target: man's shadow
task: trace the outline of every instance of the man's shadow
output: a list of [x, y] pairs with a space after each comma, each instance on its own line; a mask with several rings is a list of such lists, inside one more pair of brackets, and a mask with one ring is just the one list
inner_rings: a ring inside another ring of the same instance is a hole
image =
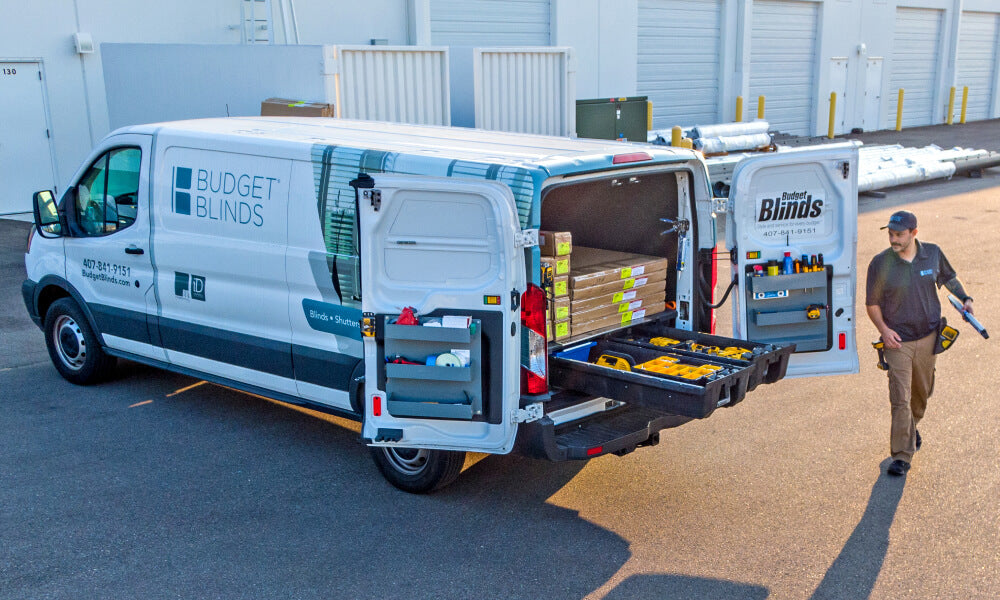
[[874, 485], [864, 514], [838, 556], [832, 564], [812, 596], [812, 600], [845, 598], [862, 599], [870, 596], [887, 553], [889, 542], [889, 531], [904, 490], [905, 477], [888, 476], [885, 471], [891, 459], [887, 459], [880, 465], [881, 473]]

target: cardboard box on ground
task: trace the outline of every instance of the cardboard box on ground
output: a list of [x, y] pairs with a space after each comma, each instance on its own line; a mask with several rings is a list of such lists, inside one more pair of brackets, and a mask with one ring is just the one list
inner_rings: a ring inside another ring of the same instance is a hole
[[268, 98], [261, 103], [261, 116], [283, 116], [306, 117], [335, 117], [334, 105], [317, 102], [309, 102], [291, 99], [273, 98]]

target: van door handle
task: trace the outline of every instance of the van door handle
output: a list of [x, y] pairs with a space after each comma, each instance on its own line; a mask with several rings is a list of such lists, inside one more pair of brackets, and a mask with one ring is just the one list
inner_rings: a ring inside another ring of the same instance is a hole
[[140, 255], [144, 254], [144, 249], [143, 249], [133, 245], [125, 248], [125, 253], [132, 255]]

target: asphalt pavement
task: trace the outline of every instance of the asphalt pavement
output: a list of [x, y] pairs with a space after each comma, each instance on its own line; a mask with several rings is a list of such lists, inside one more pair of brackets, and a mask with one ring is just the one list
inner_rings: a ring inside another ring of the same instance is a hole
[[[661, 434], [661, 444], [621, 457], [607, 456], [585, 463], [552, 463], [509, 456], [472, 457], [456, 484], [429, 496], [400, 493], [381, 478], [358, 439], [356, 424], [132, 363], [123, 364], [117, 379], [94, 387], [76, 387], [61, 379], [49, 362], [41, 333], [25, 314], [20, 294], [27, 223], [0, 221], [0, 598], [603, 598], [615, 600], [638, 598], [1000, 598], [1000, 469], [997, 465], [1000, 374], [993, 345], [962, 324], [956, 347], [939, 357], [936, 389], [921, 427], [924, 443], [905, 479], [887, 477], [889, 410], [886, 381], [867, 342], [878, 337], [858, 301], [857, 321], [862, 370], [857, 375], [787, 380], [759, 388], [737, 406]], [[981, 322], [999, 331], [997, 233], [1000, 229], [1000, 168], [975, 179], [963, 177], [888, 191], [886, 198], [860, 198], [858, 290], [869, 258], [888, 245], [881, 227], [893, 211], [905, 206], [920, 217], [918, 238], [939, 243], [975, 300]], [[926, 136], [944, 136], [946, 146], [997, 147], [964, 142], [960, 129], [933, 128]], [[1000, 121], [965, 127], [967, 134], [1000, 141]]]

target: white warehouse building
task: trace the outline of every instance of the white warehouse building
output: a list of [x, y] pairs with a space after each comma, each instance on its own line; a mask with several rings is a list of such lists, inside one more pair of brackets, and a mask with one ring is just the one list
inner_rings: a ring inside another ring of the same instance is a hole
[[[168, 3], [127, 0], [37, 0], [0, 19], [0, 214], [29, 211], [32, 190], [63, 188], [93, 144], [113, 128], [133, 121], [254, 114], [263, 98], [275, 96], [332, 102], [319, 49], [331, 45], [382, 45], [444, 48], [451, 67], [449, 123], [473, 127], [471, 68], [472, 47], [558, 47], [569, 50], [570, 99], [647, 96], [653, 105], [653, 128], [733, 121], [738, 96], [745, 98], [744, 121], [756, 116], [758, 96], [765, 96], [765, 116], [774, 130], [804, 136], [827, 132], [831, 92], [836, 92], [835, 133], [893, 128], [896, 124], [898, 89], [905, 89], [902, 123], [907, 127], [946, 122], [951, 87], [961, 89], [968, 86], [967, 119], [974, 120], [999, 117], [1000, 0], [366, 0], [178, 0]], [[210, 50], [225, 46], [226, 53], [198, 62]], [[228, 95], [209, 94], [214, 80]], [[168, 93], [155, 86], [167, 81], [173, 86]], [[155, 89], [145, 100], [134, 92]]]

